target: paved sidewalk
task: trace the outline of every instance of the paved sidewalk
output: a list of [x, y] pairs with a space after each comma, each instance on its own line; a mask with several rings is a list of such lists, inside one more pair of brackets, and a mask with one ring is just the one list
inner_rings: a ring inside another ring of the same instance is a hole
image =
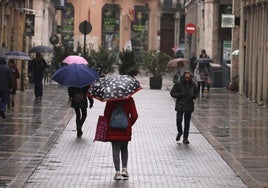
[[84, 136], [80, 139], [76, 139], [74, 116], [68, 100], [66, 88], [55, 85], [45, 85], [43, 101], [34, 101], [33, 88], [17, 94], [15, 108], [8, 109], [6, 120], [0, 119], [0, 187], [18, 188], [23, 187], [105, 187], [229, 187], [268, 187], [268, 108], [261, 107], [234, 93], [230, 93], [222, 88], [212, 88], [212, 91], [203, 98], [197, 99], [195, 112], [193, 112], [190, 136], [190, 145], [177, 144], [175, 140], [176, 134], [174, 101], [168, 93], [172, 86], [172, 79], [168, 78], [164, 79], [162, 90], [149, 90], [149, 78], [144, 76], [137, 77], [144, 89], [134, 95], [139, 114], [139, 118], [133, 130], [133, 139], [129, 146], [129, 165], [130, 179], [126, 181], [114, 182], [112, 178], [114, 174], [110, 143], [92, 142], [98, 116], [103, 113], [104, 104], [95, 100], [95, 104], [92, 110], [88, 109], [88, 117], [84, 129]]
[[96, 100], [93, 109], [88, 111], [88, 117], [83, 128], [85, 134], [80, 138], [76, 138], [75, 123], [74, 115], [57, 142], [42, 161], [28, 180], [24, 187], [71, 187], [69, 188], [78, 187], [129, 187], [133, 188], [140, 187], [164, 188], [169, 187], [197, 187], [201, 188], [234, 187], [240, 188], [247, 187], [217, 152], [200, 133], [192, 123], [190, 131], [190, 145], [175, 142], [176, 133], [174, 103], [167, 90], [151, 90], [146, 88], [134, 95], [139, 115], [139, 117], [133, 129], [133, 139], [129, 145], [129, 164], [128, 168], [131, 178], [127, 181], [121, 181], [117, 182], [112, 180], [114, 173], [110, 143], [92, 142], [94, 136], [97, 119], [99, 115], [103, 113], [104, 104]]

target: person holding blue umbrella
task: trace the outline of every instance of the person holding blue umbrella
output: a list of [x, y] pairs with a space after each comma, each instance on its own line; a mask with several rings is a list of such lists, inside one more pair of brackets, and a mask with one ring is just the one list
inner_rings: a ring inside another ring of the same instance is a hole
[[99, 76], [97, 72], [93, 69], [88, 66], [88, 65], [76, 63], [71, 63], [73, 64], [66, 65], [59, 68], [54, 72], [52, 76], [52, 80], [56, 81], [58, 83], [63, 86], [67, 86], [68, 87], [68, 91], [71, 102], [71, 107], [74, 108], [76, 115], [76, 121], [77, 137], [81, 137], [83, 133], [82, 131], [82, 127], [86, 119], [87, 115], [88, 99], [89, 101], [89, 108], [92, 108], [94, 102], [92, 97], [88, 96], [87, 95], [89, 87], [90, 84], [94, 81], [99, 78]]
[[94, 101], [92, 97], [88, 96], [87, 95], [87, 91], [88, 93], [89, 86], [86, 86], [81, 88], [77, 87], [69, 87], [68, 90], [71, 100], [71, 107], [75, 109], [74, 110], [76, 115], [76, 123], [77, 137], [81, 137], [83, 134], [82, 127], [86, 119], [87, 115], [88, 99], [89, 101], [89, 108], [92, 108], [93, 106]]

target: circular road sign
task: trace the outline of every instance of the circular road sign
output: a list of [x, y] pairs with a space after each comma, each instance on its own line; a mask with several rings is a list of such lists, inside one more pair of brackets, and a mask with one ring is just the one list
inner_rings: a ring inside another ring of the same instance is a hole
[[189, 34], [193, 34], [196, 30], [196, 26], [192, 23], [188, 23], [186, 26], [186, 32]]
[[92, 28], [91, 24], [87, 21], [86, 20], [82, 22], [79, 24], [79, 31], [83, 34], [85, 35], [90, 33], [92, 29]]

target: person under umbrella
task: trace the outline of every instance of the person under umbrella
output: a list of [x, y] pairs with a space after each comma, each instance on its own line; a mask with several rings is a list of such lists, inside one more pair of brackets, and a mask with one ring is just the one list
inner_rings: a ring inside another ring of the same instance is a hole
[[16, 106], [15, 105], [15, 96], [17, 88], [17, 79], [21, 78], [20, 77], [20, 74], [14, 60], [12, 59], [10, 59], [8, 63], [9, 66], [12, 73], [12, 85], [11, 89], [10, 94], [8, 105], [9, 108], [11, 104], [12, 107]]
[[77, 137], [81, 137], [83, 134], [82, 127], [86, 119], [87, 115], [88, 99], [89, 101], [89, 108], [92, 108], [93, 106], [94, 101], [92, 97], [88, 96], [87, 97], [87, 93], [89, 86], [86, 86], [81, 88], [75, 87], [68, 87], [68, 91], [71, 99], [71, 107], [75, 109], [74, 110], [76, 115], [76, 123]]
[[34, 89], [36, 100], [42, 100], [43, 92], [43, 83], [42, 83], [44, 75], [45, 69], [47, 68], [47, 64], [46, 62], [40, 53], [36, 53], [36, 57], [31, 63], [29, 75], [29, 77], [32, 77], [33, 75], [34, 85]]
[[88, 99], [90, 103], [88, 107], [92, 108], [94, 102], [92, 97], [90, 96], [87, 97], [87, 93], [89, 88], [89, 85], [94, 81], [99, 78], [99, 76], [95, 70], [91, 68], [84, 64], [79, 64], [73, 63], [75, 64], [66, 65], [59, 68], [54, 72], [52, 76], [52, 80], [56, 81], [58, 83], [63, 86], [67, 86], [68, 88], [69, 95], [71, 102], [71, 107], [74, 108], [76, 115], [76, 121], [77, 137], [81, 137], [83, 133], [82, 131], [82, 127], [86, 119], [87, 115]]
[[12, 75], [10, 70], [6, 63], [5, 58], [0, 57], [0, 114], [3, 120], [4, 119], [6, 118], [5, 110], [6, 112], [6, 106], [8, 101], [8, 97], [12, 82]]
[[[113, 160], [115, 171], [114, 180], [128, 179], [129, 175], [127, 170], [128, 158], [128, 144], [132, 137], [132, 128], [136, 121], [138, 117], [138, 115], [134, 99], [133, 99], [132, 95], [141, 89], [139, 82], [134, 78], [130, 76], [124, 75], [111, 75], [104, 77], [100, 78], [91, 84], [89, 91], [89, 94], [95, 98], [101, 101], [106, 101], [104, 112], [104, 116], [108, 121], [106, 136], [107, 141], [111, 142], [112, 148]], [[113, 124], [117, 121], [114, 119], [120, 119], [122, 118], [122, 122], [118, 120], [116, 124], [122, 124], [125, 116], [127, 120], [126, 128], [117, 128], [120, 126], [118, 125], [116, 129]], [[120, 171], [120, 153], [121, 155], [121, 159], [122, 171]], [[121, 118], [117, 118], [116, 114]]]

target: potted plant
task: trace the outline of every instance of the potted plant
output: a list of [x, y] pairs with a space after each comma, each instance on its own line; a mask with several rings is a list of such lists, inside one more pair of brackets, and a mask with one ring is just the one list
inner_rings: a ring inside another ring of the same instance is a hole
[[119, 53], [120, 62], [119, 67], [119, 73], [122, 75], [129, 75], [133, 77], [137, 75], [139, 71], [138, 72], [139, 67], [136, 62], [135, 57], [134, 51], [126, 50], [122, 49], [124, 50]]
[[104, 46], [99, 46], [99, 47], [98, 51], [97, 51], [93, 49], [90, 52], [90, 56], [87, 58], [91, 60], [89, 61], [93, 61], [93, 64], [92, 62], [90, 63], [94, 65], [93, 66], [98, 72], [101, 77], [113, 72], [114, 72], [114, 68], [113, 66], [116, 62], [116, 57], [115, 53], [109, 50]]
[[167, 68], [167, 64], [170, 60], [172, 58], [168, 55], [162, 52], [158, 52], [155, 50], [151, 50], [149, 51], [145, 51], [142, 53], [143, 65], [147, 72], [148, 73], [152, 75], [152, 77], [150, 77], [150, 88], [153, 89], [161, 89], [162, 87], [162, 78], [169, 70], [168, 66]]

